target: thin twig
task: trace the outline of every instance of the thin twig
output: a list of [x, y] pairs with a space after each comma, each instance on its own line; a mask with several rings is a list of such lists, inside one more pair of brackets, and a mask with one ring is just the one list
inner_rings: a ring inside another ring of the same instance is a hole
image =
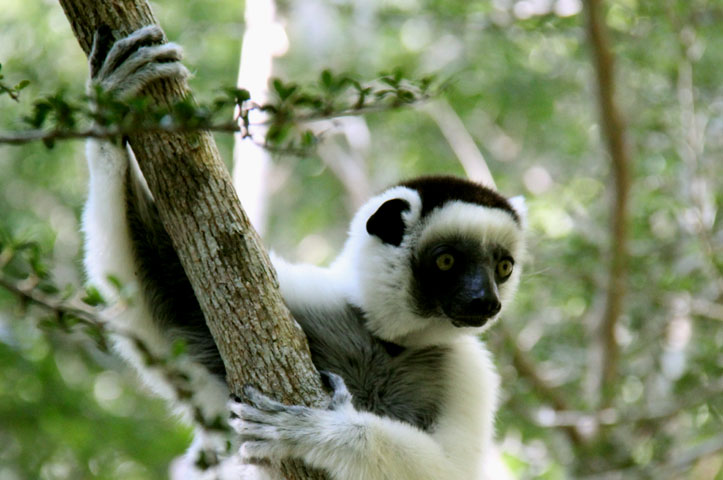
[[558, 410], [554, 412], [555, 418], [544, 425], [559, 427], [578, 425], [583, 422], [592, 420], [596, 425], [608, 427], [626, 425], [655, 424], [658, 429], [662, 428], [661, 424], [673, 418], [682, 413], [706, 404], [715, 399], [720, 398], [723, 393], [723, 380], [718, 380], [709, 386], [686, 392], [686, 398], [675, 404], [650, 409], [643, 411], [637, 409], [626, 412], [611, 408], [594, 412]]
[[104, 128], [96, 126], [76, 130], [66, 129], [38, 129], [0, 134], [0, 144], [21, 145], [37, 141], [52, 142], [59, 140], [68, 140], [94, 138], [101, 139], [110, 139], [130, 135], [141, 132], [186, 132], [202, 130], [206, 131], [230, 133], [243, 131], [234, 121], [224, 123], [193, 126], [177, 125], [163, 126], [159, 125], [149, 126], [135, 126], [127, 128]]
[[13, 294], [17, 297], [42, 307], [59, 315], [70, 315], [84, 321], [86, 323], [100, 328], [106, 331], [106, 322], [100, 317], [100, 313], [92, 307], [85, 304], [64, 302], [53, 298], [36, 288], [27, 288], [19, 282], [15, 282], [4, 275], [0, 274], [0, 286]]
[[[0, 133], [0, 144], [21, 145], [37, 141], [50, 142], [54, 141], [92, 138], [107, 139], [123, 136], [129, 136], [140, 132], [161, 133], [183, 133], [199, 131], [207, 131], [221, 133], [240, 133], [247, 136], [248, 132], [244, 126], [232, 121], [217, 123], [209, 122], [190, 126], [181, 124], [161, 125], [144, 125], [136, 124], [127, 128], [110, 127], [106, 128], [95, 126], [76, 130], [70, 129], [34, 129], [25, 131]], [[414, 106], [429, 99], [430, 95], [423, 95], [411, 103], [376, 104], [358, 108], [346, 108], [327, 113], [321, 113], [317, 112], [293, 116], [287, 119], [288, 124], [299, 124], [348, 116], [356, 116], [393, 111]], [[248, 126], [268, 126], [275, 122], [271, 119], [266, 121], [251, 123]], [[275, 148], [264, 143], [256, 142], [261, 146], [272, 150]]]
[[446, 100], [440, 98], [427, 104], [426, 112], [432, 117], [457, 157], [468, 178], [486, 185], [496, 188], [494, 179], [484, 156], [477, 146], [472, 136], [467, 129], [459, 116]]

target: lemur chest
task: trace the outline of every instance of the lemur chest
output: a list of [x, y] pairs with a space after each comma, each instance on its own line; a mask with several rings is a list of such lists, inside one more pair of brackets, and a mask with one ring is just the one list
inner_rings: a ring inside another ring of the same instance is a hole
[[449, 350], [444, 347], [429, 347], [418, 349], [405, 348], [383, 341], [371, 334], [365, 326], [364, 314], [360, 309], [347, 305], [344, 309], [291, 307], [292, 313], [303, 329], [308, 339], [313, 361], [318, 370], [332, 372], [342, 377], [353, 398], [352, 402], [357, 409], [406, 422], [427, 431], [434, 430], [450, 381], [448, 370]]
[[424, 349], [395, 351], [389, 352], [387, 348], [383, 348], [369, 359], [368, 363], [360, 368], [337, 372], [344, 378], [353, 397], [353, 402], [356, 408], [409, 423], [427, 431], [432, 431], [437, 421], [448, 385], [449, 379], [445, 372], [446, 349], [439, 347], [429, 347]]
[[430, 347], [417, 350], [403, 349], [370, 337], [369, 343], [348, 348], [341, 350], [320, 352], [312, 349], [312, 359], [319, 370], [327, 370], [342, 376], [352, 396], [352, 402], [358, 410], [371, 412], [380, 416], [392, 418], [412, 424], [426, 431], [433, 430], [439, 414], [449, 379], [445, 372], [447, 350], [440, 347]]

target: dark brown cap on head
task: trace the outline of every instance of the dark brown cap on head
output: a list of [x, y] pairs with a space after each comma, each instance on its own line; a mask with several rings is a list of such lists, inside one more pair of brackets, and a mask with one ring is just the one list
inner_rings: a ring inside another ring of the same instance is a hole
[[452, 176], [426, 176], [403, 182], [398, 185], [416, 190], [420, 195], [422, 202], [422, 217], [426, 216], [433, 210], [451, 201], [460, 201], [503, 210], [507, 212], [512, 216], [516, 223], [520, 224], [520, 217], [505, 197], [494, 190], [472, 181]]

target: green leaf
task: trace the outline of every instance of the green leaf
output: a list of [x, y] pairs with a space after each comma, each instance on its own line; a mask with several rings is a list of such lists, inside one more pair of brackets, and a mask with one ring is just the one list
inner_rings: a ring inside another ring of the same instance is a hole
[[240, 105], [245, 102], [251, 99], [250, 93], [248, 90], [239, 88], [227, 88], [226, 91], [227, 95], [232, 99], [234, 104]]
[[63, 313], [59, 319], [60, 326], [67, 331], [69, 331], [76, 325], [83, 322], [80, 318], [72, 314], [68, 313]]
[[31, 82], [30, 81], [26, 79], [27, 80], [23, 80], [17, 84], [14, 88], [18, 92], [24, 89], [28, 86], [29, 86]]
[[123, 284], [121, 280], [117, 276], [113, 275], [108, 275], [106, 278], [110, 284], [119, 291], [121, 291], [123, 287]]
[[326, 89], [330, 89], [332, 86], [334, 82], [333, 74], [332, 73], [329, 69], [326, 69], [321, 72], [320, 77], [321, 83]]
[[52, 110], [52, 106], [50, 104], [47, 100], [40, 100], [35, 102], [32, 115], [23, 117], [23, 120], [31, 126], [35, 128], [42, 128], [44, 124], [47, 119], [49, 114]]
[[42, 281], [38, 284], [37, 288], [43, 292], [45, 293], [54, 295], [60, 292], [60, 289], [54, 284], [48, 281]]
[[314, 146], [318, 143], [318, 139], [316, 135], [310, 130], [305, 130], [301, 135], [301, 144], [302, 148], [309, 148]]
[[85, 290], [85, 296], [81, 300], [85, 303], [91, 306], [100, 306], [106, 303], [101, 294], [97, 288], [93, 286], [87, 286]]
[[286, 84], [281, 80], [275, 77], [272, 81], [272, 87], [275, 92], [281, 101], [285, 101], [299, 89], [298, 85], [291, 83]]

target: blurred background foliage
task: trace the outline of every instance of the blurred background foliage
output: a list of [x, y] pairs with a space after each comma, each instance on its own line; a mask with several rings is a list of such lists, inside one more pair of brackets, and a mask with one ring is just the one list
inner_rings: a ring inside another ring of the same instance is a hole
[[[370, 194], [403, 177], [435, 172], [464, 174], [452, 138], [439, 127], [457, 121], [487, 162], [503, 194], [525, 194], [529, 206], [530, 252], [517, 303], [487, 338], [502, 376], [503, 390], [497, 426], [503, 471], [497, 478], [723, 478], [723, 231], [718, 210], [723, 192], [723, 5], [717, 0], [608, 1], [605, 17], [616, 61], [617, 98], [625, 118], [632, 165], [627, 293], [616, 329], [621, 359], [611, 403], [604, 404], [600, 390], [601, 360], [598, 327], [603, 308], [611, 238], [609, 224], [612, 183], [596, 109], [596, 86], [580, 0], [285, 0], [278, 5], [288, 38], [288, 51], [274, 62], [274, 75], [300, 83], [314, 81], [325, 67], [366, 80], [397, 67], [413, 78], [433, 73], [450, 81], [443, 99], [418, 108], [375, 114], [346, 122], [343, 136], [331, 136], [319, 156], [276, 158], [268, 179], [270, 202], [266, 244], [292, 259], [324, 263], [340, 248], [355, 195]], [[134, 374], [79, 333], [40, 328], [45, 313], [0, 290], [0, 479], [160, 478], [191, 439], [188, 429], [178, 424], [158, 400], [143, 395]], [[12, 244], [32, 245], [33, 260], [59, 289], [82, 286], [80, 215], [87, 175], [80, 141], [67, 141], [47, 149], [40, 143], [17, 147], [0, 145], [0, 251]], [[81, 96], [88, 69], [60, 7], [53, 1], [2, 0], [0, 20], [0, 60], [7, 83], [31, 80], [17, 103], [0, 96], [0, 131], [20, 131], [35, 97], [60, 90]], [[153, 7], [169, 37], [186, 47], [186, 64], [196, 73], [190, 84], [198, 98], [212, 100], [222, 87], [235, 84], [244, 25], [242, 2], [227, 0], [182, 3], [160, 0]], [[334, 160], [357, 166], [351, 182], [341, 180]], [[229, 134], [216, 137], [229, 166], [233, 139]]]

